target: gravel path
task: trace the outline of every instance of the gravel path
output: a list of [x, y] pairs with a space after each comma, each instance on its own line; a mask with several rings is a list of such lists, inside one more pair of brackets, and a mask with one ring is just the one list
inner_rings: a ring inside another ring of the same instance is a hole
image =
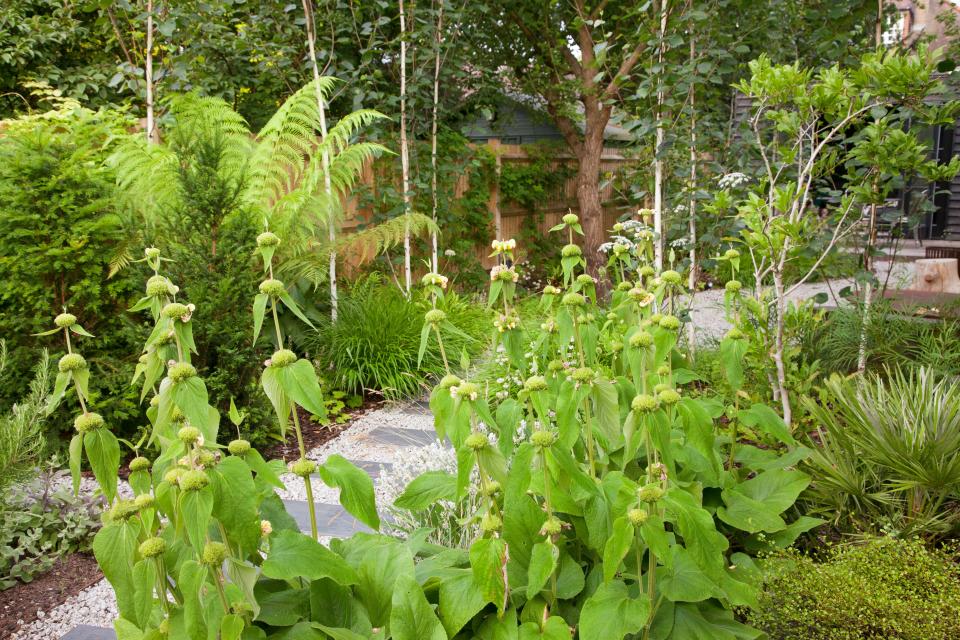
[[[338, 454], [352, 461], [381, 463], [386, 468], [403, 459], [431, 456], [442, 446], [438, 443], [425, 446], [413, 442], [401, 444], [383, 442], [375, 431], [379, 429], [401, 434], [409, 430], [412, 435], [421, 435], [423, 431], [433, 434], [432, 417], [417, 404], [406, 407], [384, 408], [365, 414], [338, 437], [308, 452], [308, 457], [322, 463], [331, 455]], [[112, 628], [112, 622], [118, 616], [114, 592], [106, 580], [102, 580], [50, 611], [39, 614], [37, 620], [21, 628], [10, 640], [57, 640], [79, 625]], [[288, 488], [277, 492], [284, 500], [305, 500], [304, 484], [296, 477], [288, 474], [282, 477]], [[339, 490], [331, 489], [318, 480], [313, 483], [315, 502], [339, 505]], [[395, 495], [380, 487], [375, 479], [378, 503], [382, 505]], [[93, 492], [98, 485], [91, 479], [83, 479], [80, 491]], [[132, 497], [132, 491], [124, 481], [117, 488], [124, 497]], [[331, 536], [321, 536], [320, 541], [328, 545]]]
[[[722, 337], [730, 328], [730, 324], [726, 321], [723, 298], [724, 290], [712, 289], [697, 294], [690, 312], [698, 343], [707, 344]], [[829, 299], [825, 306], [840, 306], [848, 303], [836, 297], [842, 289], [853, 284], [853, 279], [836, 280], [804, 284], [797, 288], [788, 298], [791, 303], [804, 301], [820, 293], [826, 293]], [[894, 264], [889, 283], [890, 288], [901, 288], [911, 281], [913, 276], [913, 263], [898, 262]], [[882, 279], [886, 277], [888, 263], [877, 264], [878, 277]]]

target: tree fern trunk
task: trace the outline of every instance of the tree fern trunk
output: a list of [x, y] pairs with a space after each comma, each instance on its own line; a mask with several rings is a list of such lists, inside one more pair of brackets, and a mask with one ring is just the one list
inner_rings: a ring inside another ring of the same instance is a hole
[[404, 213], [408, 217], [404, 235], [404, 258], [405, 292], [409, 297], [412, 284], [411, 261], [411, 244], [409, 220], [411, 209], [409, 186], [409, 163], [406, 118], [406, 19], [403, 0], [399, 0], [399, 14], [401, 37], [401, 46], [400, 63], [401, 67], [400, 84], [400, 143]]
[[[321, 158], [324, 181], [324, 185], [328, 208], [327, 212], [328, 238], [331, 245], [328, 272], [330, 287], [331, 318], [335, 323], [338, 313], [338, 294], [336, 274], [337, 255], [334, 249], [337, 236], [337, 223], [332, 191], [329, 167], [329, 156], [325, 147]], [[311, 0], [302, 0], [307, 30], [309, 52], [311, 57], [322, 143], [326, 141], [327, 130], [323, 92], [320, 83], [320, 75], [316, 53], [316, 40], [315, 25]]]

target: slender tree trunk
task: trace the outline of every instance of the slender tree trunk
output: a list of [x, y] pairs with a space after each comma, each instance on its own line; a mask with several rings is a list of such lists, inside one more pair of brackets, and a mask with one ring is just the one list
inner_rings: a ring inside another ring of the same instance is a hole
[[783, 275], [779, 268], [773, 271], [774, 286], [776, 293], [776, 317], [774, 349], [772, 355], [776, 368], [776, 374], [777, 390], [779, 394], [782, 408], [784, 422], [790, 428], [792, 420], [792, 409], [786, 381], [785, 363], [784, 359], [785, 343], [784, 329], [786, 306]]
[[[697, 120], [695, 83], [691, 81], [689, 91], [689, 101], [691, 112], [690, 135], [690, 195], [688, 204], [689, 224], [689, 253], [690, 269], [688, 279], [688, 284], [690, 295], [690, 305], [692, 309], [695, 298], [698, 270], [696, 246], [697, 237], [696, 216], [697, 147]], [[688, 345], [691, 356], [696, 351], [694, 322], [687, 323], [688, 331]], [[695, 36], [691, 31], [690, 38], [690, 50], [689, 59], [692, 73], [695, 68], [696, 54]]]
[[399, 15], [401, 35], [401, 43], [400, 66], [401, 70], [400, 91], [400, 143], [404, 213], [407, 219], [404, 236], [404, 257], [405, 291], [409, 297], [412, 285], [411, 258], [411, 233], [410, 224], [411, 206], [409, 188], [409, 167], [408, 146], [406, 124], [406, 57], [407, 53], [406, 38], [406, 19], [404, 5], [404, 0], [399, 0]]
[[[431, 176], [432, 198], [432, 221], [437, 224], [438, 202], [438, 170], [437, 143], [439, 88], [443, 19], [444, 4], [446, 0], [439, 0], [438, 18], [436, 27], [433, 98], [431, 133]], [[433, 272], [438, 272], [438, 233], [435, 229], [432, 233], [432, 268]]]
[[603, 149], [602, 125], [599, 134], [585, 136], [578, 164], [576, 193], [585, 240], [585, 255], [589, 272], [597, 278], [604, 265], [603, 257], [597, 250], [604, 241], [606, 234], [603, 222], [603, 211], [599, 188], [600, 169]]
[[654, 230], [656, 235], [655, 248], [655, 267], [658, 271], [663, 268], [664, 248], [663, 201], [663, 193], [664, 169], [661, 151], [664, 141], [663, 110], [664, 96], [661, 78], [662, 68], [666, 43], [665, 36], [668, 14], [668, 0], [664, 0], [660, 9], [660, 23], [658, 49], [658, 64], [661, 70], [658, 74], [657, 83], [656, 142], [654, 165], [655, 180], [654, 189]]
[[[337, 255], [334, 248], [337, 236], [336, 229], [336, 211], [334, 206], [329, 167], [329, 154], [325, 147], [322, 152], [322, 166], [325, 192], [327, 199], [327, 209], [328, 238], [331, 245], [329, 260], [329, 271], [331, 316], [332, 321], [336, 322], [338, 313], [338, 294], [336, 268], [337, 264]], [[327, 128], [323, 93], [320, 83], [320, 74], [316, 52], [316, 36], [314, 16], [311, 0], [302, 0], [307, 30], [309, 52], [311, 57], [322, 143], [326, 141], [327, 135]]]
[[146, 48], [145, 55], [146, 107], [146, 133], [148, 143], [154, 144], [158, 142], [158, 133], [155, 122], [154, 103], [153, 60], [153, 53], [152, 55], [154, 26], [153, 13], [153, 0], [147, 0]]

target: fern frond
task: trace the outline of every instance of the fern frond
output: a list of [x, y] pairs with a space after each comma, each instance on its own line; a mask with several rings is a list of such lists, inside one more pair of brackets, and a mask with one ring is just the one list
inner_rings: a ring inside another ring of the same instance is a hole
[[150, 145], [138, 137], [121, 145], [108, 160], [116, 169], [118, 193], [122, 203], [131, 210], [139, 212], [147, 222], [153, 222], [160, 212], [173, 209], [180, 205], [182, 197], [178, 175], [178, 160], [175, 152], [163, 145]]
[[342, 237], [333, 245], [338, 253], [347, 253], [359, 257], [360, 262], [365, 262], [378, 255], [398, 245], [403, 243], [407, 228], [411, 236], [425, 235], [434, 232], [439, 232], [439, 227], [430, 217], [419, 213], [411, 213], [407, 215], [401, 215], [377, 225]]

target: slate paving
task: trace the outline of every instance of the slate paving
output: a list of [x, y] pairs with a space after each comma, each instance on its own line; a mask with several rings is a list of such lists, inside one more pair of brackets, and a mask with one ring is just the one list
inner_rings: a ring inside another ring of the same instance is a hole
[[115, 632], [112, 629], [87, 625], [80, 625], [73, 629], [61, 638], [61, 640], [116, 640]]
[[415, 429], [395, 427], [378, 427], [369, 433], [370, 438], [379, 443], [399, 446], [403, 447], [418, 446], [426, 446], [438, 440], [434, 432], [421, 429]]

